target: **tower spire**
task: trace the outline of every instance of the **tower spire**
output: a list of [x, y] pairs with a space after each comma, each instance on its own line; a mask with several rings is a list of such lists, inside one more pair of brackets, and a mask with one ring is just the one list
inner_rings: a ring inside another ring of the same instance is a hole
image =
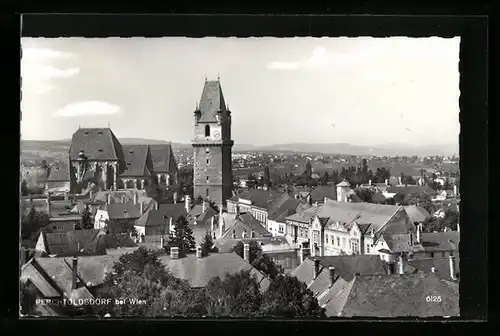
[[205, 82], [207, 82], [207, 75], [205, 73]]
[[218, 72], [217, 76], [217, 80], [220, 81], [220, 77]]

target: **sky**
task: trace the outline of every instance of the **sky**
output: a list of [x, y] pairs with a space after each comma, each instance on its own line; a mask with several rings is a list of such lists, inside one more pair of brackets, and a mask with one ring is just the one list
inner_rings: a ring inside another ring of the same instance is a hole
[[203, 38], [193, 39], [180, 37], [148, 38], [23, 38], [21, 66], [22, 84], [22, 109], [21, 136], [27, 140], [52, 140], [69, 139], [79, 127], [111, 127], [118, 138], [143, 138], [188, 143], [193, 137], [193, 112], [200, 99], [205, 79], [220, 80], [225, 99], [232, 112], [232, 135], [235, 143], [261, 145], [293, 143], [348, 143], [356, 145], [376, 145], [394, 143], [417, 145], [440, 144], [458, 144], [459, 126], [459, 39], [394, 37], [390, 38]]

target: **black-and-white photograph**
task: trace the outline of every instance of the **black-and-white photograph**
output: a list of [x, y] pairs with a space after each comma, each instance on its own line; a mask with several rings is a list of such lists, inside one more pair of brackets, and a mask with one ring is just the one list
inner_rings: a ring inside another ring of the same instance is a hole
[[459, 61], [460, 38], [360, 37], [316, 38], [233, 37], [75, 38], [22, 38], [21, 164], [20, 177], [20, 317], [167, 317], [318, 318], [459, 317], [460, 254]]

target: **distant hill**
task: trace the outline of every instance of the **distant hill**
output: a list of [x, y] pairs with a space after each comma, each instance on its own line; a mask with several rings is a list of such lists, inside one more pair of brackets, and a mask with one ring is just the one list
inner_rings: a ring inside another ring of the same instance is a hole
[[[290, 143], [286, 144], [279, 144], [268, 146], [258, 146], [246, 144], [236, 144], [233, 148], [233, 152], [244, 151], [271, 151], [269, 152], [282, 151], [331, 154], [362, 155], [393, 156], [395, 155], [408, 156], [415, 155], [419, 156], [442, 155], [449, 155], [458, 154], [458, 144], [413, 146], [408, 144], [394, 143], [372, 146], [367, 146], [353, 145], [346, 143]], [[51, 141], [23, 140], [21, 143], [22, 155], [31, 153], [40, 156], [47, 153], [61, 154], [67, 154], [70, 146], [70, 139], [65, 140]], [[120, 138], [119, 141], [123, 144], [167, 144], [169, 141], [139, 138]], [[173, 142], [171, 146], [175, 149], [187, 149], [191, 148], [191, 143], [177, 143]]]

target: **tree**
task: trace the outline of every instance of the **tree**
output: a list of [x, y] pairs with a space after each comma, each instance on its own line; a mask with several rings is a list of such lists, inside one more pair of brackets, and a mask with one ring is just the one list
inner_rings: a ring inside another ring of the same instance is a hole
[[214, 253], [218, 252], [218, 249], [214, 244], [213, 238], [210, 232], [207, 230], [205, 235], [201, 244], [202, 250], [202, 254], [204, 257], [209, 255], [210, 253]]
[[457, 225], [459, 222], [460, 217], [458, 211], [450, 209], [446, 209], [445, 212], [444, 218], [435, 217], [431, 217], [427, 219], [422, 223], [423, 231], [430, 233], [435, 231], [440, 232], [444, 231], [446, 228], [452, 230], [457, 230]]
[[[104, 283], [104, 288], [98, 292], [97, 297], [112, 299], [110, 305], [104, 306], [94, 306], [94, 312], [100, 315], [108, 312], [115, 316], [146, 316], [150, 317], [180, 315], [188, 311], [191, 306], [191, 289], [187, 282], [176, 278], [172, 276], [158, 258], [157, 253], [141, 247], [134, 252], [122, 255], [113, 266], [113, 271], [107, 274]], [[144, 300], [143, 304], [134, 303], [130, 300]], [[117, 304], [115, 299], [124, 300], [122, 304]]]
[[306, 162], [306, 166], [305, 169], [304, 174], [307, 178], [311, 178], [312, 173], [312, 169], [311, 162], [309, 160]]
[[179, 169], [177, 177], [177, 183], [176, 190], [179, 196], [190, 196], [193, 200], [194, 184], [194, 171], [192, 167], [183, 167]]
[[330, 179], [330, 177], [327, 171], [325, 171], [319, 182], [320, 184], [324, 186], [327, 185]]
[[372, 198], [374, 194], [375, 193], [371, 190], [366, 188], [359, 188], [355, 190], [356, 195], [364, 202], [368, 203], [372, 203]]
[[167, 241], [164, 247], [167, 252], [169, 252], [171, 247], [178, 247], [179, 251], [179, 257], [182, 257], [194, 250], [196, 245], [192, 230], [189, 225], [184, 215], [177, 218], [174, 230], [174, 232], [169, 234]]
[[415, 180], [412, 176], [408, 175], [405, 175], [402, 179], [402, 183], [405, 185], [416, 185], [416, 181]]
[[94, 225], [92, 221], [92, 216], [90, 210], [89, 205], [86, 205], [81, 219], [80, 226], [81, 229], [86, 230], [93, 229], [94, 227]]
[[34, 315], [36, 314], [35, 310], [36, 306], [36, 288], [31, 281], [27, 280], [25, 281], [21, 280], [20, 287], [20, 298], [21, 314], [26, 315]]
[[229, 274], [222, 279], [217, 277], [210, 280], [207, 286], [204, 290], [203, 301], [203, 305], [206, 309], [208, 316], [229, 316], [234, 317], [238, 316], [247, 318], [258, 316], [260, 307], [262, 300], [262, 294], [260, 290], [260, 286], [255, 276], [248, 271], [241, 271], [235, 274]]
[[326, 317], [325, 309], [320, 307], [317, 299], [312, 291], [308, 289], [306, 284], [294, 276], [282, 275], [275, 278], [271, 283], [269, 287], [264, 294], [260, 311], [261, 315], [292, 318], [301, 317]]
[[21, 235], [23, 239], [36, 239], [37, 234], [44, 228], [48, 226], [49, 222], [49, 216], [46, 212], [37, 211], [33, 205], [28, 213], [23, 212], [21, 220]]
[[22, 196], [26, 196], [30, 193], [27, 183], [25, 179], [23, 179], [21, 183], [21, 194]]
[[196, 205], [200, 205], [203, 204], [204, 201], [202, 196], [200, 195], [196, 197], [194, 201], [195, 206]]
[[263, 180], [264, 184], [268, 186], [269, 187], [271, 186], [271, 182], [269, 166], [266, 165], [264, 169], [264, 175]]
[[374, 181], [372, 182], [379, 183], [385, 183], [385, 180], [390, 179], [391, 174], [390, 169], [389, 169], [385, 167], [379, 167], [378, 169], [377, 167], [374, 177]]
[[405, 201], [405, 195], [401, 193], [396, 193], [393, 198], [393, 199], [395, 203], [400, 205], [404, 205]]
[[[275, 278], [278, 274], [282, 274], [284, 272], [283, 268], [279, 265], [277, 265], [271, 260], [267, 254], [263, 253], [262, 249], [258, 242], [254, 241], [250, 241], [249, 244], [250, 251], [249, 252], [249, 261], [251, 265], [271, 278]], [[244, 257], [244, 242], [240, 241], [232, 248], [231, 248], [230, 252], [234, 252], [242, 258]]]

